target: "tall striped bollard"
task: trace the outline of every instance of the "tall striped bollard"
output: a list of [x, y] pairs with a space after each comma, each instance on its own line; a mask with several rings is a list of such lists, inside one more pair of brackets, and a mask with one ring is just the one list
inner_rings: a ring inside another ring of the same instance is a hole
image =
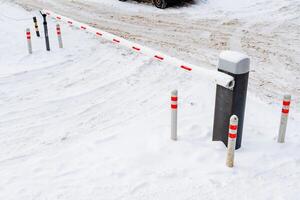
[[278, 143], [283, 143], [285, 142], [285, 138], [287, 125], [289, 111], [291, 100], [291, 95], [284, 95], [283, 103], [282, 108], [281, 120], [280, 125], [278, 139]]
[[26, 34], [27, 42], [28, 50], [29, 54], [32, 54], [32, 46], [31, 37], [31, 33], [29, 28], [26, 29]]
[[37, 19], [36, 17], [33, 17], [33, 20], [35, 27], [37, 37], [40, 37], [39, 26], [38, 28]]
[[178, 100], [178, 92], [179, 91], [176, 90], [172, 91], [171, 96], [171, 139], [176, 141], [177, 139], [177, 116]]
[[61, 29], [59, 24], [57, 24], [56, 27], [57, 34], [58, 38], [59, 48], [63, 48], [63, 45], [61, 33]]
[[236, 115], [232, 115], [230, 119], [229, 131], [228, 136], [227, 156], [226, 161], [226, 165], [231, 168], [234, 166], [234, 156], [236, 144], [237, 133], [238, 127], [238, 117]]

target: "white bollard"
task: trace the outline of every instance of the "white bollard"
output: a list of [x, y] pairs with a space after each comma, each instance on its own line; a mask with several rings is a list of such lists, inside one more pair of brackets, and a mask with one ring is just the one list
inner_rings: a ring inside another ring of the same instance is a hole
[[59, 48], [63, 48], [63, 45], [61, 33], [61, 29], [59, 24], [57, 24], [56, 27], [57, 34], [58, 38]]
[[291, 100], [291, 95], [284, 95], [282, 110], [280, 126], [278, 138], [278, 143], [284, 143], [285, 141], [285, 137], [287, 125], [289, 111]]
[[27, 28], [26, 31], [27, 42], [28, 46], [27, 44], [28, 48], [29, 55], [30, 54], [32, 54], [32, 48], [31, 37], [31, 33], [29, 28]]
[[232, 115], [230, 119], [229, 131], [228, 136], [227, 156], [226, 161], [226, 165], [231, 168], [234, 166], [234, 156], [236, 144], [237, 133], [238, 127], [238, 117], [236, 115]]
[[172, 91], [171, 96], [171, 139], [176, 141], [177, 139], [177, 116], [178, 100], [178, 92], [179, 91], [176, 90]]

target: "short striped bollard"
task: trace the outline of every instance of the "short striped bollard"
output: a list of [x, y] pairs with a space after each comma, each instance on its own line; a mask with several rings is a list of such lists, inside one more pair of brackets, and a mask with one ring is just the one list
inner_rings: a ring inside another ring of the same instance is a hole
[[280, 126], [279, 131], [278, 139], [278, 143], [283, 143], [285, 142], [285, 138], [287, 125], [289, 111], [290, 107], [291, 99], [291, 95], [284, 95], [282, 110]]
[[226, 165], [231, 168], [234, 166], [234, 156], [236, 144], [237, 133], [238, 127], [238, 117], [236, 115], [232, 115], [230, 119], [229, 131], [228, 136], [227, 156], [226, 161]]
[[171, 96], [171, 139], [173, 140], [177, 140], [177, 116], [178, 100], [178, 92], [179, 91], [176, 90], [172, 91]]
[[63, 45], [61, 33], [61, 29], [59, 24], [57, 24], [56, 27], [57, 36], [58, 38], [59, 48], [63, 48]]
[[31, 33], [29, 28], [26, 29], [26, 34], [27, 42], [28, 50], [29, 54], [32, 54], [32, 48], [31, 37]]

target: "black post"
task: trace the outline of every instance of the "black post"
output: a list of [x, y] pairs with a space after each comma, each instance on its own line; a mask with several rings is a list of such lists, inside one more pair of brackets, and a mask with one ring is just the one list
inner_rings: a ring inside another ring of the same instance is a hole
[[35, 17], [33, 17], [33, 20], [35, 27], [37, 37], [40, 37], [40, 34], [37, 22], [37, 18]]
[[222, 141], [227, 147], [228, 139], [228, 126], [231, 115], [237, 115], [239, 119], [239, 125], [237, 133], [236, 148], [237, 150], [241, 147], [243, 128], [247, 92], [249, 72], [250, 68], [250, 59], [245, 55], [237, 52], [229, 51], [225, 51], [220, 54], [218, 70], [234, 77], [235, 81], [235, 87], [231, 90], [223, 87], [219, 85], [217, 85], [215, 105], [214, 121], [213, 132], [213, 141]]
[[47, 51], [50, 51], [50, 49], [49, 37], [48, 32], [47, 21], [46, 19], [47, 15], [40, 12], [42, 14], [44, 22], [43, 20], [43, 23], [45, 36], [46, 48]]

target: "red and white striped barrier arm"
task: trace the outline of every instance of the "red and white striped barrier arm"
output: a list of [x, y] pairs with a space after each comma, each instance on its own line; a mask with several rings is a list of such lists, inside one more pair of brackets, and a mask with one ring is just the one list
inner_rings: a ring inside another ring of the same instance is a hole
[[173, 57], [164, 54], [147, 47], [131, 42], [122, 38], [101, 30], [92, 27], [74, 20], [55, 13], [49, 10], [45, 9], [44, 8], [43, 12], [55, 19], [66, 23], [73, 26], [91, 33], [95, 35], [115, 43], [119, 44], [137, 52], [140, 52], [153, 58], [173, 65], [178, 67], [186, 71], [191, 71], [195, 72], [205, 78], [209, 79], [218, 84], [231, 90], [234, 86], [234, 78], [231, 76], [216, 70], [211, 70], [204, 68], [199, 67], [185, 62]]

